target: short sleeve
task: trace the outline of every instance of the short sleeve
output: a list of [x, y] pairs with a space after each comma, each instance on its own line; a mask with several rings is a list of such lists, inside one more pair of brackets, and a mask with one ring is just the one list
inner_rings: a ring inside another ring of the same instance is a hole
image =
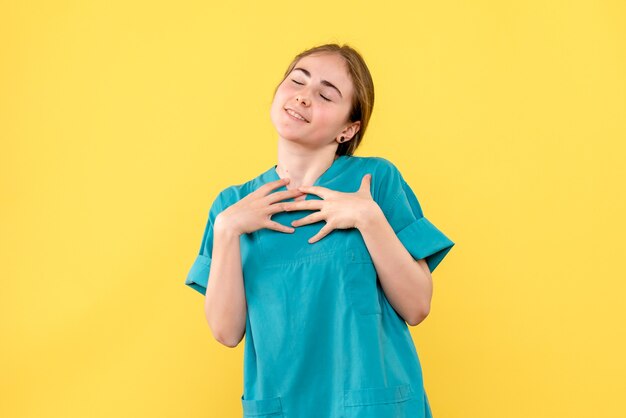
[[205, 296], [211, 264], [211, 260], [213, 245], [213, 227], [216, 217], [222, 210], [223, 191], [221, 192], [213, 202], [209, 211], [207, 221], [202, 238], [199, 251], [186, 277], [185, 284]]
[[378, 202], [392, 228], [409, 253], [416, 259], [424, 259], [432, 273], [455, 244], [439, 229], [424, 216], [421, 206], [415, 194], [396, 167], [385, 159], [387, 167], [378, 191]]

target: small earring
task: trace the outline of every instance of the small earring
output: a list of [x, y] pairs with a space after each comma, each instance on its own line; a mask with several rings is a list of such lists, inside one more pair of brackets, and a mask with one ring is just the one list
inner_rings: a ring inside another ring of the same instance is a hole
[[341, 136], [340, 138], [340, 142], [343, 142], [344, 138], [344, 136]]

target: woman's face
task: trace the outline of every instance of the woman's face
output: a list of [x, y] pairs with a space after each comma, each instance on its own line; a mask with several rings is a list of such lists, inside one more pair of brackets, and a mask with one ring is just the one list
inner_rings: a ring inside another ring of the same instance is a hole
[[[353, 83], [347, 71], [344, 59], [336, 54], [322, 54], [318, 54], [306, 56], [299, 60], [292, 71], [279, 86], [274, 97], [271, 108], [271, 120], [281, 138], [317, 148], [331, 143], [341, 136], [351, 138], [358, 130], [359, 122], [349, 122], [348, 118], [351, 107], [353, 92]], [[289, 115], [292, 110], [307, 120], [302, 120], [295, 116]]]

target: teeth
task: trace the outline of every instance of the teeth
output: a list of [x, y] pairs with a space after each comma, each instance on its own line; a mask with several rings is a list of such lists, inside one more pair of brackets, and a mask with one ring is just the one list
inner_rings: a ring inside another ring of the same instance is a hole
[[287, 109], [287, 112], [291, 115], [301, 120], [306, 121], [303, 117], [298, 114], [294, 112], [289, 109]]

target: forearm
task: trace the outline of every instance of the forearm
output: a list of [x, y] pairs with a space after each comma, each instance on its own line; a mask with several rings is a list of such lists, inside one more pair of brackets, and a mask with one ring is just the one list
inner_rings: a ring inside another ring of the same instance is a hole
[[433, 292], [431, 275], [427, 267], [423, 269], [406, 249], [395, 233], [378, 205], [374, 202], [371, 206], [361, 212], [356, 226], [361, 233], [372, 259], [386, 297], [399, 315], [405, 319], [410, 325], [416, 325], [428, 315]]
[[205, 314], [210, 328], [215, 338], [223, 344], [232, 347], [236, 346], [242, 339], [245, 331], [247, 309], [243, 279], [240, 244], [240, 235], [217, 221], [215, 225], [211, 267], [205, 298]]

